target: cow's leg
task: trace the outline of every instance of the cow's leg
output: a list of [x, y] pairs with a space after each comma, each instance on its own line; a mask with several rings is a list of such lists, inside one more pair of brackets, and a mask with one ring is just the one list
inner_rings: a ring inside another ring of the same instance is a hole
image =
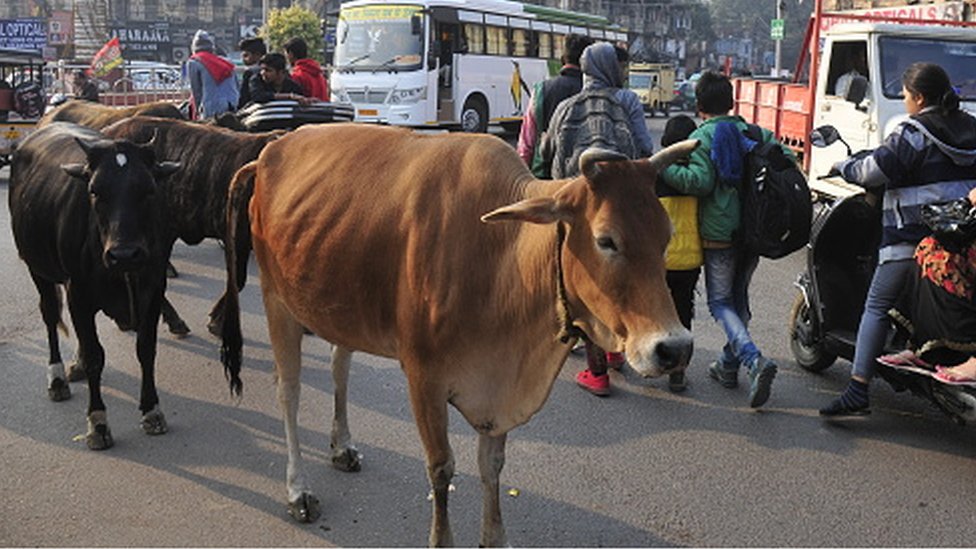
[[499, 496], [499, 475], [504, 465], [507, 434], [492, 436], [480, 434], [478, 444], [478, 459], [483, 491], [483, 510], [480, 545], [484, 547], [497, 547], [507, 545], [506, 535], [501, 514]]
[[162, 301], [165, 301], [161, 288], [154, 291], [145, 310], [145, 316], [139, 324], [136, 347], [138, 360], [140, 364], [142, 375], [140, 398], [140, 410], [143, 414], [141, 421], [141, 427], [146, 434], [153, 435], [158, 435], [166, 433], [168, 429], [164, 415], [159, 407], [158, 396], [155, 384], [154, 371], [157, 341], [157, 329]]
[[71, 394], [59, 347], [58, 327], [61, 321], [61, 304], [56, 285], [31, 273], [32, 278], [39, 293], [41, 314], [46, 327], [49, 347], [49, 359], [47, 375], [48, 395], [52, 401], [62, 401], [70, 398]]
[[89, 401], [87, 417], [88, 429], [85, 442], [90, 450], [102, 450], [110, 448], [114, 443], [107, 420], [106, 408], [101, 396], [100, 380], [104, 365], [104, 351], [98, 340], [95, 322], [95, 308], [91, 300], [92, 292], [90, 288], [73, 284], [68, 286], [68, 302], [70, 314], [78, 339], [78, 355], [87, 378], [89, 391]]
[[331, 438], [332, 464], [337, 469], [349, 472], [358, 472], [361, 467], [361, 455], [351, 442], [351, 435], [348, 427], [347, 412], [348, 379], [352, 353], [348, 348], [333, 346], [331, 366], [335, 389], [334, 400], [334, 415], [332, 425]]
[[286, 486], [288, 494], [288, 513], [299, 522], [311, 522], [317, 519], [319, 515], [318, 501], [312, 493], [306, 482], [298, 435], [297, 417], [300, 397], [300, 379], [302, 327], [277, 297], [264, 291], [264, 299], [270, 339], [275, 359], [275, 368], [277, 380], [277, 395], [284, 419], [288, 459], [286, 475]]
[[453, 546], [453, 541], [448, 514], [448, 496], [450, 483], [454, 473], [454, 460], [447, 434], [447, 400], [440, 386], [435, 383], [412, 378], [408, 373], [411, 402], [421, 439], [426, 452], [427, 471], [433, 494], [433, 513], [429, 541], [429, 545], [433, 547]]
[[161, 311], [163, 320], [167, 325], [170, 332], [180, 338], [187, 336], [191, 330], [172, 305], [164, 296], [162, 300]]

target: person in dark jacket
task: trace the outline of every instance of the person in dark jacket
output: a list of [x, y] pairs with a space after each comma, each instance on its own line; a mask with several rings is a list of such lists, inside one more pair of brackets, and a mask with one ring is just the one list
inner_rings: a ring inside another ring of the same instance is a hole
[[250, 82], [252, 78], [260, 78], [260, 68], [259, 64], [260, 60], [267, 52], [267, 48], [264, 42], [261, 38], [247, 38], [240, 41], [239, 48], [242, 53], [242, 60], [247, 67], [242, 76], [238, 105], [237, 108], [240, 109], [251, 103], [250, 88]]
[[97, 83], [92, 80], [84, 70], [75, 70], [73, 77], [73, 85], [76, 99], [99, 103], [99, 92]]
[[291, 78], [302, 88], [304, 96], [326, 102], [330, 101], [327, 81], [319, 63], [308, 57], [307, 46], [303, 39], [295, 37], [288, 40], [283, 46], [287, 60], [292, 67]]
[[537, 177], [551, 178], [550, 170], [543, 164], [539, 149], [539, 138], [548, 128], [553, 113], [557, 105], [563, 100], [578, 93], [582, 88], [582, 72], [580, 68], [580, 58], [584, 49], [592, 43], [592, 39], [586, 36], [570, 34], [565, 37], [565, 49], [562, 57], [563, 65], [558, 75], [539, 83], [535, 86], [528, 105], [523, 117], [517, 149], [519, 155]]
[[301, 87], [288, 76], [287, 68], [284, 56], [279, 53], [270, 53], [263, 56], [259, 61], [260, 77], [251, 79], [249, 85], [249, 92], [252, 103], [263, 103], [275, 100], [294, 100], [304, 105], [312, 102], [313, 100], [304, 96]]
[[887, 313], [895, 304], [914, 271], [913, 255], [917, 245], [930, 232], [920, 216], [923, 204], [942, 202], [967, 196], [972, 188], [976, 173], [976, 119], [959, 109], [959, 97], [952, 88], [947, 72], [933, 63], [915, 63], [908, 67], [902, 77], [904, 102], [909, 118], [900, 124], [870, 156], [848, 159], [834, 166], [845, 179], [868, 188], [883, 189], [882, 239], [879, 252], [879, 262], [869, 288], [858, 330], [851, 380], [842, 395], [820, 410], [820, 414], [827, 417], [869, 414], [869, 383], [875, 374], [876, 360], [882, 352], [888, 329]]

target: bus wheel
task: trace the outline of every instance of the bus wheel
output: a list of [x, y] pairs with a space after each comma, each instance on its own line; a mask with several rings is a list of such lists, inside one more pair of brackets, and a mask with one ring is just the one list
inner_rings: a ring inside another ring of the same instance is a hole
[[461, 128], [464, 132], [475, 133], [483, 133], [487, 132], [488, 124], [488, 117], [487, 106], [484, 99], [481, 96], [475, 95], [468, 98], [465, 102], [461, 115]]

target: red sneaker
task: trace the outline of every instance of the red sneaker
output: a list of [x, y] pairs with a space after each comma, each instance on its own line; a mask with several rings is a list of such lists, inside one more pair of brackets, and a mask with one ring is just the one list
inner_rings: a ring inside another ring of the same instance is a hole
[[576, 382], [578, 386], [591, 393], [598, 396], [606, 396], [610, 395], [609, 374], [595, 375], [588, 369], [585, 369], [576, 375]]
[[625, 358], [623, 353], [611, 352], [607, 352], [606, 355], [607, 366], [615, 370], [620, 371], [625, 363]]

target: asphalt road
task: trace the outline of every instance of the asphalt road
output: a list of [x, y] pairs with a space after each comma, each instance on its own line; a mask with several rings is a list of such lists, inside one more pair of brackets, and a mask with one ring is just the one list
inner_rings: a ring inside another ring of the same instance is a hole
[[[405, 379], [394, 361], [355, 354], [350, 386], [350, 426], [365, 459], [361, 473], [342, 473], [329, 468], [327, 455], [332, 392], [327, 343], [306, 337], [300, 433], [312, 488], [322, 501], [323, 517], [312, 525], [295, 525], [284, 512], [285, 436], [274, 394], [271, 359], [255, 267], [242, 297], [245, 343], [244, 398], [231, 398], [218, 358], [217, 341], [205, 332], [206, 313], [223, 288], [222, 255], [217, 243], [176, 247], [173, 260], [181, 276], [171, 281], [168, 295], [194, 332], [180, 341], [161, 330], [156, 379], [171, 432], [158, 438], [144, 435], [138, 427], [138, 374], [132, 334], [122, 333], [103, 315], [97, 324], [108, 359], [103, 388], [117, 446], [105, 452], [87, 451], [83, 439], [87, 394], [83, 384], [73, 384], [74, 398], [61, 404], [47, 400], [45, 388], [46, 341], [34, 289], [12, 243], [7, 208], [0, 208], [0, 363], [6, 376], [0, 387], [0, 546], [416, 546], [426, 544], [430, 513], [423, 454], [407, 401]], [[722, 348], [721, 332], [707, 315], [700, 286], [689, 391], [679, 396], [667, 392], [665, 380], [644, 380], [627, 370], [612, 374], [613, 396], [601, 400], [579, 390], [572, 381], [583, 360], [572, 356], [557, 379], [546, 406], [527, 424], [510, 433], [503, 483], [502, 507], [511, 544], [522, 546], [973, 546], [976, 438], [973, 427], [957, 427], [923, 401], [875, 383], [871, 418], [847, 423], [824, 423], [815, 410], [843, 388], [850, 366], [842, 362], [818, 376], [802, 371], [790, 360], [786, 324], [803, 258], [799, 254], [777, 261], [762, 261], [753, 282], [753, 335], [764, 352], [782, 365], [769, 403], [758, 412], [747, 408], [747, 386], [726, 390], [707, 378], [706, 367]], [[458, 467], [450, 508], [456, 543], [476, 545], [481, 512], [475, 432], [453, 411], [450, 435]], [[0, 199], [6, 202], [6, 172], [0, 172]], [[75, 339], [64, 340], [65, 357], [74, 353]], [[648, 122], [656, 132], [663, 126], [659, 117]]]

